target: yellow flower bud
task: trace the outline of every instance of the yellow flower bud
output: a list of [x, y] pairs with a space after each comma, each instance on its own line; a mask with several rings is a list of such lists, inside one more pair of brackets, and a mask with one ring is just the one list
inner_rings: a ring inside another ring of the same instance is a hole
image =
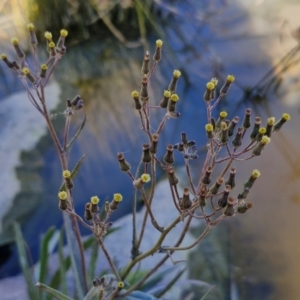
[[142, 174], [140, 178], [141, 178], [142, 182], [145, 183], [149, 182], [151, 179], [150, 175], [145, 173], [146, 174]]
[[11, 39], [11, 43], [14, 45], [18, 45], [19, 43], [18, 39], [14, 37], [14, 38]]
[[163, 44], [163, 41], [159, 39], [156, 41], [156, 46], [159, 48], [161, 48]]
[[227, 77], [227, 81], [232, 82], [230, 83], [234, 82], [235, 78], [233, 75], [228, 75]]
[[61, 200], [67, 200], [67, 193], [64, 191], [62, 191], [58, 193], [58, 198]]
[[252, 176], [254, 178], [258, 178], [260, 175], [260, 171], [256, 169], [254, 171], [253, 169]]
[[123, 196], [119, 193], [115, 193], [117, 194], [114, 194], [113, 200], [117, 202], [121, 202], [123, 198]]
[[64, 170], [62, 174], [64, 178], [70, 178], [71, 176], [71, 172], [68, 170]]
[[62, 37], [66, 37], [68, 35], [68, 31], [64, 29], [63, 28], [60, 32], [60, 34]]
[[181, 72], [178, 70], [174, 70], [173, 75], [175, 78], [179, 78], [181, 76]]
[[171, 101], [175, 102], [179, 101], [179, 96], [176, 94], [172, 94], [170, 100], [171, 98]]
[[90, 199], [92, 204], [96, 205], [97, 204], [98, 204], [100, 200], [97, 196], [92, 196], [94, 197], [90, 197], [92, 198]]
[[215, 88], [215, 84], [213, 82], [209, 82], [206, 84], [206, 88], [211, 91], [212, 90]]

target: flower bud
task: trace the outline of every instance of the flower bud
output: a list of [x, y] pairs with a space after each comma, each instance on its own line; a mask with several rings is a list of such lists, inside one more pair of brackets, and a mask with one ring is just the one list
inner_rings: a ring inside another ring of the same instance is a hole
[[270, 142], [270, 138], [266, 136], [263, 136], [260, 142], [258, 142], [258, 144], [254, 147], [252, 151], [253, 155], [258, 156], [262, 153], [261, 152], [265, 145], [269, 143]]
[[206, 124], [205, 127], [206, 131], [206, 135], [208, 139], [212, 139], [214, 135], [213, 134], [213, 125], [211, 124]]
[[65, 39], [68, 34], [68, 31], [64, 29], [63, 29], [61, 30], [60, 31], [60, 35], [59, 39], [57, 43], [57, 48], [58, 52], [59, 52], [63, 51], [64, 53], [65, 45]]
[[215, 126], [218, 130], [219, 129], [221, 128], [221, 124], [227, 116], [228, 115], [227, 112], [223, 111], [221, 111], [217, 120], [215, 124]]
[[230, 87], [233, 82], [234, 82], [235, 78], [233, 75], [228, 75], [225, 83], [221, 89], [220, 92], [220, 94], [225, 95], [227, 94]]
[[55, 43], [52, 41], [48, 43], [48, 46], [49, 52], [52, 57], [55, 57], [56, 56], [56, 52]]
[[123, 199], [123, 197], [120, 193], [116, 193], [115, 195], [114, 193], [113, 200], [110, 204], [110, 209], [113, 211], [117, 209], [119, 204]]
[[172, 93], [168, 90], [165, 90], [164, 93], [163, 97], [160, 102], [159, 105], [161, 108], [165, 108], [169, 105], [168, 104], [171, 94]]
[[41, 67], [40, 76], [41, 78], [45, 78], [46, 76], [46, 74], [48, 67], [46, 64], [42, 64]]
[[225, 214], [223, 215], [229, 216], [233, 216], [234, 214], [234, 198], [232, 197], [228, 197], [227, 204], [223, 212]]
[[221, 132], [220, 141], [222, 145], [223, 143], [223, 145], [227, 143], [229, 138], [228, 135], [228, 128], [225, 122], [222, 122], [221, 125]]
[[264, 136], [266, 132], [266, 128], [262, 127], [260, 127], [256, 136], [255, 140], [257, 141], [261, 141], [262, 137]]
[[158, 145], [158, 141], [159, 135], [155, 133], [151, 135], [151, 142], [150, 149], [149, 149], [151, 153], [155, 154], [157, 151]]
[[27, 23], [27, 27], [29, 31], [30, 35], [30, 41], [32, 46], [35, 47], [38, 45], [38, 41], [35, 33], [35, 29], [33, 23], [29, 23], [28, 25]]
[[143, 62], [141, 70], [141, 74], [144, 75], [148, 75], [150, 71], [149, 63], [150, 57], [149, 51], [146, 51]]
[[97, 196], [93, 196], [93, 198], [92, 196], [90, 200], [91, 202], [91, 209], [90, 209], [92, 213], [97, 213], [99, 209], [99, 208], [98, 204], [100, 200]]
[[275, 118], [273, 117], [269, 118], [268, 118], [267, 122], [266, 131], [265, 135], [269, 137], [270, 139], [271, 135], [272, 131], [273, 131], [273, 127], [275, 123]]
[[232, 145], [236, 148], [240, 146], [241, 146], [242, 142], [242, 137], [243, 129], [242, 127], [238, 127], [238, 129], [234, 139], [232, 141]]
[[140, 94], [140, 98], [143, 102], [147, 102], [149, 100], [148, 89], [148, 80], [147, 76], [144, 75], [142, 80]]
[[260, 174], [259, 170], [255, 169], [252, 173], [248, 180], [244, 183], [244, 190], [248, 188], [249, 190], [252, 187], [255, 181], [260, 175]]
[[274, 125], [273, 130], [276, 131], [280, 130], [280, 129], [285, 122], [290, 120], [290, 115], [286, 113], [284, 113], [279, 121], [277, 121]]
[[255, 141], [256, 139], [256, 137], [259, 132], [261, 122], [261, 118], [260, 117], [256, 117], [255, 119], [255, 123], [251, 134], [250, 137], [252, 141]]
[[137, 91], [133, 91], [131, 94], [132, 97], [135, 103], [135, 109], [140, 110], [142, 108], [141, 104], [139, 100], [139, 93]]
[[228, 197], [229, 194], [231, 189], [229, 185], [226, 185], [225, 189], [222, 196], [218, 201], [218, 203], [219, 207], [223, 207], [222, 208], [226, 207], [227, 203]]
[[249, 108], [247, 108], [245, 112], [243, 123], [243, 125], [242, 125], [244, 129], [247, 129], [251, 127], [251, 114], [252, 110]]
[[178, 80], [181, 75], [181, 72], [178, 70], [174, 70], [173, 75], [173, 76], [168, 87], [168, 89], [171, 93], [171, 94], [175, 93], [177, 88], [177, 84]]
[[13, 68], [14, 66], [12, 62], [7, 58], [6, 54], [1, 54], [1, 58], [6, 64], [9, 68]]
[[213, 96], [215, 93], [214, 94], [215, 84], [212, 82], [208, 82], [206, 85], [206, 90], [204, 94], [203, 99], [208, 102], [208, 101], [212, 101], [213, 100]]
[[237, 212], [242, 214], [246, 212], [249, 209], [253, 207], [253, 204], [252, 203], [248, 203], [244, 200], [242, 199], [239, 203], [237, 207]]
[[210, 193], [214, 195], [217, 194], [220, 187], [224, 181], [224, 178], [222, 177], [218, 178], [217, 180], [211, 188], [209, 189]]
[[211, 178], [210, 177], [212, 172], [212, 168], [209, 166], [206, 170], [204, 176], [201, 178], [201, 182], [205, 185], [206, 185], [210, 184], [211, 180]]
[[84, 219], [88, 221], [92, 220], [93, 218], [92, 211], [91, 213], [92, 204], [91, 202], [87, 202], [85, 205]]
[[204, 207], [206, 204], [206, 191], [205, 189], [201, 189], [198, 201], [200, 207]]
[[161, 50], [163, 43], [163, 41], [159, 39], [159, 40], [156, 41], [156, 47], [155, 52], [153, 58], [153, 59], [155, 62], [159, 62], [161, 59]]
[[23, 68], [22, 73], [23, 71], [23, 73], [28, 79], [31, 83], [33, 83], [37, 80], [36, 79], [29, 69], [30, 68]]
[[230, 175], [229, 173], [229, 178], [228, 178], [226, 182], [225, 180], [225, 185], [229, 185], [231, 188], [232, 190], [235, 186], [235, 180], [236, 168], [231, 168]]
[[179, 100], [179, 98], [177, 94], [172, 94], [168, 102], [168, 112], [175, 112], [176, 109], [176, 105]]
[[228, 126], [228, 136], [231, 137], [234, 133], [234, 131], [235, 127], [239, 120], [239, 117], [237, 116], [233, 118], [233, 119]]
[[142, 174], [141, 177], [133, 181], [133, 185], [135, 189], [139, 190], [139, 189], [143, 188], [144, 184], [150, 181], [151, 179], [150, 175], [148, 174]]
[[66, 210], [68, 208], [67, 193], [64, 191], [62, 191], [58, 193], [59, 203], [59, 209], [62, 210]]
[[19, 42], [17, 38], [12, 38], [11, 41], [15, 49], [16, 53], [18, 57], [18, 58], [23, 59], [25, 59], [25, 54], [21, 48], [19, 44]]

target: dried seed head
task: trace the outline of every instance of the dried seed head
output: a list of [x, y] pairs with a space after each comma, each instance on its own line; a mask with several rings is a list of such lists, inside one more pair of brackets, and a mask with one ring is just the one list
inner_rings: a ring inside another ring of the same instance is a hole
[[243, 128], [247, 129], [251, 127], [251, 118], [250, 120], [252, 110], [249, 108], [247, 108], [245, 112], [243, 123]]
[[253, 207], [253, 204], [252, 203], [248, 203], [244, 200], [242, 199], [239, 203], [237, 208], [237, 212], [242, 214], [246, 212], [249, 209]]
[[169, 144], [167, 147], [167, 151], [163, 158], [164, 162], [168, 163], [169, 164], [173, 164], [175, 160], [174, 158], [173, 149], [174, 149], [173, 145]]
[[218, 178], [214, 185], [209, 189], [210, 193], [214, 195], [217, 194], [220, 187], [223, 183], [224, 182], [224, 178], [223, 177], [219, 177], [221, 178]]
[[231, 188], [232, 190], [235, 186], [235, 180], [236, 168], [231, 168], [231, 170], [229, 176], [229, 177], [225, 183], [225, 185], [229, 185]]
[[144, 75], [148, 75], [150, 71], [149, 63], [150, 57], [149, 51], [146, 51], [143, 62], [141, 70], [141, 74]]
[[140, 93], [140, 97], [143, 102], [147, 102], [149, 100], [148, 89], [148, 77], [144, 75], [142, 80]]
[[93, 219], [92, 210], [91, 212], [92, 207], [92, 203], [90, 202], [89, 202], [85, 204], [85, 208], [84, 217], [85, 220], [89, 221]]
[[231, 188], [228, 184], [227, 186], [226, 184], [225, 189], [222, 196], [218, 201], [218, 202], [219, 207], [223, 207], [222, 208], [226, 207], [229, 193], [230, 193], [231, 189]]
[[151, 142], [150, 149], [149, 149], [151, 153], [155, 154], [157, 151], [158, 147], [158, 143], [159, 135], [155, 133], [151, 135]]
[[233, 197], [228, 197], [227, 204], [227, 206], [225, 208], [223, 213], [225, 214], [223, 215], [229, 216], [233, 216], [234, 214], [234, 209], [233, 205], [235, 200]]
[[204, 207], [206, 204], [206, 195], [207, 193], [205, 189], [201, 189], [198, 201], [200, 207]]
[[175, 174], [174, 167], [170, 166], [167, 170], [168, 179], [171, 186], [172, 185], [177, 185], [179, 181]]
[[209, 166], [206, 170], [204, 175], [201, 179], [201, 182], [205, 185], [206, 185], [210, 184], [211, 180], [210, 177], [212, 172], [212, 168]]
[[242, 142], [242, 137], [243, 129], [242, 127], [238, 127], [238, 129], [234, 139], [232, 141], [232, 145], [236, 148], [240, 146], [241, 146]]
[[228, 136], [231, 137], [233, 135], [235, 127], [239, 120], [239, 117], [237, 116], [233, 118], [233, 119], [228, 126]]
[[122, 153], [118, 153], [117, 156], [119, 163], [119, 164], [121, 171], [126, 172], [130, 171], [131, 166], [130, 165], [125, 159], [123, 154]]
[[184, 210], [188, 209], [192, 206], [192, 202], [190, 198], [189, 188], [185, 187], [183, 192], [183, 196], [179, 201], [179, 205], [182, 210]]

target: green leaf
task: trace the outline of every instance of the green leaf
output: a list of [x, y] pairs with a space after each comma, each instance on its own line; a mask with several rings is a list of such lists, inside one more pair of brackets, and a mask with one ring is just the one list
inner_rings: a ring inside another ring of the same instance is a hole
[[95, 272], [97, 260], [98, 259], [99, 247], [97, 242], [94, 238], [93, 240], [93, 243], [91, 247], [91, 255], [89, 264], [88, 269], [88, 275], [89, 283], [90, 281], [91, 283], [95, 276]]
[[[71, 176], [69, 177], [73, 180], [76, 176], [79, 170], [86, 155], [85, 153], [79, 160], [76, 165], [72, 172], [71, 171]], [[66, 191], [65, 183], [63, 183], [59, 190], [59, 192], [64, 191]]]
[[81, 268], [82, 265], [80, 251], [75, 234], [73, 227], [72, 221], [72, 217], [67, 213], [63, 211], [64, 224], [67, 240], [68, 248], [70, 252], [71, 265], [73, 270], [73, 277], [74, 275], [76, 289], [79, 299], [83, 299], [85, 293], [84, 292], [84, 287], [85, 285], [83, 271]]
[[201, 298], [200, 300], [205, 300], [206, 296], [208, 296], [208, 295], [215, 287], [216, 286], [212, 286]]
[[61, 300], [73, 300], [73, 299], [60, 292], [59, 291], [48, 286], [39, 282], [37, 284], [36, 282], [36, 287], [37, 287], [52, 295], [58, 299]]
[[84, 127], [84, 126], [86, 122], [86, 114], [84, 118], [84, 119], [81, 125], [78, 129], [73, 137], [67, 145], [66, 147], [66, 151], [68, 151], [68, 150], [71, 146], [73, 143], [77, 138], [81, 132]]
[[18, 223], [14, 222], [14, 227], [15, 239], [17, 246], [19, 256], [19, 260], [22, 270], [27, 286], [29, 298], [32, 300], [39, 300], [38, 298], [38, 294], [35, 288], [35, 281], [31, 270], [30, 267], [26, 253], [25, 242], [23, 238], [23, 237], [20, 226]]
[[59, 244], [58, 252], [60, 264], [59, 271], [61, 276], [60, 277], [60, 286], [63, 293], [67, 294], [68, 290], [67, 289], [66, 270], [66, 266], [69, 265], [70, 267], [70, 259], [68, 264], [67, 262], [66, 264], [64, 257], [63, 250], [63, 246], [64, 232], [62, 229], [60, 233]]

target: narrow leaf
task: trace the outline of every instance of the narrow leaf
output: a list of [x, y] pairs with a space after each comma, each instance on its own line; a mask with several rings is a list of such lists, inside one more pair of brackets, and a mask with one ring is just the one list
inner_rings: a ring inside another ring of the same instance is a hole
[[200, 300], [205, 300], [206, 296], [208, 296], [208, 295], [215, 287], [216, 286], [212, 286], [201, 298]]
[[88, 275], [89, 283], [90, 281], [91, 283], [95, 276], [95, 273], [96, 265], [98, 257], [99, 249], [97, 241], [94, 238], [94, 242], [92, 246], [89, 265], [88, 270]]
[[86, 270], [81, 270], [82, 263], [81, 262], [80, 250], [77, 241], [73, 227], [71, 217], [68, 213], [64, 212], [63, 211], [64, 225], [64, 226], [66, 234], [68, 247], [70, 254], [71, 264], [75, 281], [75, 284], [77, 292], [79, 299], [83, 299], [84, 295], [84, 292], [83, 292], [85, 284], [84, 282], [83, 271], [85, 271]]
[[[67, 285], [66, 274], [67, 270], [66, 269], [67, 263], [65, 263], [65, 261], [63, 251], [63, 244], [64, 232], [62, 229], [60, 233], [59, 244], [58, 252], [60, 264], [59, 270], [60, 272], [60, 286], [63, 293], [67, 294]], [[70, 263], [69, 264], [70, 266]]]
[[179, 279], [185, 271], [186, 269], [184, 268], [183, 270], [179, 271], [169, 283], [160, 291], [154, 294], [157, 298], [158, 298], [162, 297], [165, 293], [171, 289], [172, 287]]
[[[70, 179], [71, 177], [72, 181], [76, 176], [79, 170], [86, 155], [85, 153], [83, 156], [82, 154], [82, 156], [77, 163], [75, 167], [71, 173]], [[65, 183], [63, 183], [59, 190], [59, 192], [64, 191], [66, 191]]]
[[68, 151], [68, 150], [71, 146], [73, 143], [77, 138], [81, 132], [84, 127], [84, 126], [86, 122], [86, 114], [84, 118], [84, 119], [81, 125], [78, 129], [73, 137], [67, 145], [66, 147], [66, 151]]
[[29, 265], [26, 253], [25, 244], [21, 230], [20, 226], [18, 223], [14, 222], [14, 227], [15, 239], [17, 246], [19, 256], [19, 260], [23, 274], [24, 275], [27, 286], [29, 298], [32, 300], [38, 300], [38, 296], [36, 292], [35, 287], [33, 275]]
[[39, 282], [37, 284], [36, 282], [36, 287], [37, 287], [52, 295], [58, 299], [61, 300], [73, 300], [73, 299], [60, 292], [59, 291], [52, 288], [46, 285]]

